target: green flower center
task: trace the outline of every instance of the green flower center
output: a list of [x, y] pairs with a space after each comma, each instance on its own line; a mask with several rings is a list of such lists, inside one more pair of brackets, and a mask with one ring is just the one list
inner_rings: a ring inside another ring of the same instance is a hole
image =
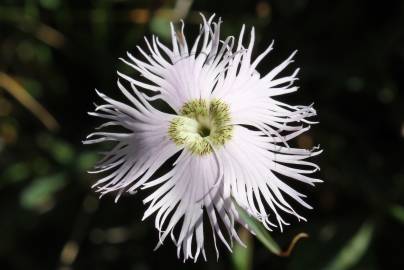
[[175, 117], [171, 122], [168, 130], [168, 134], [175, 144], [183, 146], [194, 154], [203, 155], [208, 154], [212, 152], [212, 147], [216, 147], [224, 145], [232, 136], [233, 126], [232, 128], [230, 115], [229, 106], [220, 100], [214, 99], [209, 101], [201, 99], [195, 99], [184, 104], [180, 111], [179, 116]]

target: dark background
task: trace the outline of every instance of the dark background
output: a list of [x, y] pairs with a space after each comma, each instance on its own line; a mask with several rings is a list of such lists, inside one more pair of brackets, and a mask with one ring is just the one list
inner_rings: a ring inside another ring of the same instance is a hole
[[[404, 269], [404, 171], [403, 167], [404, 143], [404, 1], [333, 1], [285, 0], [263, 1], [131, 1], [127, 0], [97, 1], [28, 0], [24, 1], [0, 0], [0, 269], [239, 269]], [[284, 232], [274, 231], [271, 235], [284, 249], [298, 232], [307, 232], [311, 237], [298, 243], [289, 258], [281, 258], [271, 253], [257, 240], [250, 237], [249, 249], [235, 252], [249, 267], [240, 266], [222, 246], [219, 262], [208, 245], [208, 262], [183, 262], [177, 259], [175, 246], [169, 241], [157, 251], [152, 251], [158, 239], [152, 219], [140, 222], [144, 208], [140, 200], [147, 194], [123, 197], [117, 205], [109, 195], [99, 201], [89, 188], [96, 178], [86, 173], [96, 161], [99, 148], [84, 146], [80, 143], [99, 121], [88, 116], [86, 112], [93, 109], [93, 102], [99, 102], [93, 88], [99, 88], [109, 95], [121, 99], [116, 87], [116, 70], [129, 71], [118, 59], [128, 51], [136, 54], [135, 45], [144, 46], [143, 36], [158, 34], [167, 44], [168, 22], [184, 16], [189, 37], [195, 36], [200, 20], [198, 11], [208, 15], [215, 13], [223, 18], [222, 35], [238, 35], [242, 24], [256, 27], [257, 37], [255, 56], [274, 39], [276, 48], [259, 67], [259, 72], [267, 72], [295, 50], [299, 50], [294, 67], [301, 67], [299, 92], [280, 98], [288, 103], [299, 104], [315, 103], [320, 124], [294, 142], [302, 148], [319, 144], [326, 151], [315, 160], [322, 168], [319, 176], [326, 181], [314, 189], [295, 183], [295, 187], [309, 195], [309, 203], [315, 207], [312, 211], [298, 210], [308, 218], [308, 223], [293, 222]]]

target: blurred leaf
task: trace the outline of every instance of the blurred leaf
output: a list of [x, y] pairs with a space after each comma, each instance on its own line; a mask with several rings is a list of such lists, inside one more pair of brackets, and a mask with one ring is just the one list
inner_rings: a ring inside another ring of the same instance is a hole
[[[167, 8], [162, 8], [157, 11], [154, 16], [150, 22], [150, 28], [152, 32], [153, 32], [161, 38], [167, 41], [170, 39], [171, 35], [170, 22], [174, 23], [179, 21], [187, 16], [189, 12], [193, 2], [193, 0], [177, 0], [174, 9]], [[174, 26], [177, 32], [179, 29]]]
[[399, 205], [392, 205], [389, 210], [391, 215], [397, 219], [399, 221], [404, 224], [404, 207]]
[[39, 63], [43, 64], [47, 64], [51, 63], [51, 60], [52, 56], [51, 51], [49, 47], [44, 45], [38, 45], [36, 48], [36, 58]]
[[58, 162], [62, 164], [66, 164], [72, 161], [74, 157], [74, 151], [71, 145], [59, 140], [55, 140], [50, 147], [50, 150], [53, 156]]
[[19, 132], [15, 124], [11, 122], [7, 122], [5, 121], [1, 123], [0, 124], [0, 136], [6, 145], [7, 144], [14, 144], [18, 139]]
[[24, 85], [28, 93], [37, 99], [43, 97], [43, 87], [39, 81], [35, 79], [24, 77], [20, 77], [19, 79], [22, 84], [23, 85]]
[[90, 152], [84, 152], [79, 155], [77, 161], [77, 166], [80, 171], [85, 171], [91, 169], [97, 161], [98, 159], [98, 155], [94, 153]]
[[369, 222], [365, 222], [361, 227], [348, 243], [344, 246], [333, 260], [324, 268], [327, 270], [341, 270], [350, 269], [357, 263], [358, 263], [368, 248], [374, 231], [374, 225]]
[[49, 152], [54, 159], [59, 163], [62, 164], [66, 164], [70, 163], [74, 160], [75, 154], [73, 146], [66, 142], [60, 139], [54, 137], [49, 134], [42, 134], [38, 136], [38, 144], [44, 149]]
[[24, 4], [25, 14], [23, 14], [27, 17], [34, 18], [32, 19], [38, 20], [39, 16], [39, 10], [36, 1], [24, 1]]
[[162, 39], [165, 40], [169, 40], [171, 35], [170, 32], [170, 24], [169, 26], [170, 21], [167, 17], [163, 16], [154, 16], [150, 23], [150, 27], [151, 31]]
[[27, 178], [30, 172], [29, 168], [28, 167], [26, 163], [20, 162], [21, 163], [16, 163], [11, 165], [7, 168], [5, 170], [2, 175], [2, 185], [5, 181], [7, 183], [14, 182], [18, 182]]
[[47, 9], [52, 10], [53, 10], [57, 9], [60, 5], [60, 0], [41, 0], [39, 1], [41, 5], [41, 6]]
[[65, 176], [62, 174], [50, 175], [52, 176], [42, 177], [34, 180], [28, 187], [24, 189], [20, 196], [20, 202], [23, 207], [29, 209], [35, 209], [40, 210], [49, 206], [52, 202], [55, 193], [63, 188], [65, 184]]
[[[60, 49], [64, 46], [66, 42], [65, 37], [61, 32], [50, 26], [42, 23], [32, 30], [34, 35], [48, 46]], [[51, 61], [51, 56], [52, 58], [51, 52], [48, 47], [42, 47], [42, 52], [37, 52], [37, 56], [39, 61], [43, 63], [49, 64]]]
[[235, 270], [247, 270], [251, 269], [252, 264], [253, 250], [253, 242], [251, 236], [251, 234], [245, 228], [241, 228], [239, 232], [240, 239], [241, 239], [246, 246], [247, 247], [244, 247], [237, 243], [233, 248], [232, 259], [234, 267]]

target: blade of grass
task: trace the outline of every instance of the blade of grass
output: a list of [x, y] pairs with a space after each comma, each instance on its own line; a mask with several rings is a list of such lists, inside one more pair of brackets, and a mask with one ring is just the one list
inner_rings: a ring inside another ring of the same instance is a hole
[[7, 91], [13, 96], [24, 106], [36, 116], [49, 130], [54, 131], [58, 129], [59, 125], [55, 118], [38, 102], [33, 98], [23, 86], [10, 76], [0, 71], [0, 87], [4, 88]]

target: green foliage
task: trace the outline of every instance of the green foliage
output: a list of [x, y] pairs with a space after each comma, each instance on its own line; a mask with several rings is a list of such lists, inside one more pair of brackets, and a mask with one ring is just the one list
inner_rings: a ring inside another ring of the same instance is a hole
[[[15, 97], [16, 89], [6, 89], [0, 86], [0, 269], [131, 269], [136, 270], [159, 269], [207, 269], [212, 270], [299, 269], [404, 269], [402, 257], [402, 233], [404, 222], [404, 167], [401, 160], [404, 155], [404, 33], [404, 2], [337, 1], [267, 0], [248, 1], [128, 0], [102, 1], [28, 0], [3, 0], [0, 4], [0, 74], [4, 74], [20, 85], [20, 92], [30, 97], [28, 104]], [[168, 243], [153, 253], [157, 238], [153, 220], [140, 222], [144, 209], [141, 200], [147, 196], [149, 190], [143, 190], [133, 196], [123, 196], [116, 205], [112, 197], [105, 196], [97, 207], [89, 207], [87, 198], [96, 176], [87, 173], [100, 157], [98, 148], [82, 145], [81, 141], [100, 122], [86, 115], [94, 102], [99, 104], [93, 89], [98, 88], [109, 95], [124, 100], [116, 88], [116, 70], [132, 76], [138, 76], [137, 72], [116, 60], [128, 51], [143, 60], [135, 46], [144, 46], [144, 36], [158, 35], [162, 42], [171, 47], [168, 21], [172, 20], [178, 26], [180, 16], [185, 18], [187, 39], [199, 34], [200, 11], [209, 16], [214, 12], [224, 20], [220, 33], [237, 37], [243, 24], [247, 25], [246, 34], [254, 24], [256, 33], [255, 57], [275, 39], [274, 51], [258, 66], [258, 72], [263, 75], [281, 62], [295, 49], [300, 50], [290, 69], [301, 67], [298, 92], [278, 99], [298, 105], [314, 102], [321, 122], [290, 145], [309, 148], [319, 143], [326, 151], [314, 161], [322, 168], [318, 175], [325, 183], [313, 188], [289, 179], [283, 180], [307, 196], [306, 200], [315, 210], [307, 211], [290, 200], [293, 208], [307, 218], [308, 222], [299, 222], [285, 213], [284, 218], [292, 226], [285, 226], [282, 234], [276, 227], [270, 234], [244, 212], [240, 212], [257, 236], [240, 230], [241, 238], [249, 247], [235, 246], [231, 255], [219, 243], [220, 257], [216, 262], [209, 229], [205, 240], [208, 262], [184, 263], [177, 261], [174, 245]], [[277, 256], [298, 232], [309, 232], [310, 237], [295, 248], [287, 259]], [[126, 236], [119, 241], [109, 241], [111, 231], [124, 231]], [[358, 224], [370, 217], [377, 217], [377, 231], [373, 222], [366, 222], [358, 229]], [[45, 110], [35, 114], [39, 103]], [[66, 258], [70, 265], [64, 265], [60, 258]]]
[[74, 158], [75, 155], [73, 147], [68, 143], [62, 140], [53, 137], [48, 135], [41, 135], [38, 139], [39, 144], [44, 150], [48, 152], [55, 161], [60, 164], [68, 164], [72, 162]]
[[155, 17], [151, 20], [150, 25], [150, 30], [162, 39], [166, 41], [170, 39], [171, 35], [170, 30], [170, 24], [169, 26], [170, 21], [168, 18], [164, 17]]
[[77, 168], [80, 172], [87, 171], [91, 169], [92, 169], [99, 157], [98, 155], [92, 152], [82, 152], [78, 157], [76, 161], [77, 161]]
[[29, 209], [41, 210], [49, 206], [53, 203], [56, 193], [61, 190], [64, 186], [66, 182], [64, 174], [55, 174], [57, 175], [52, 175], [35, 179], [23, 190], [20, 196], [20, 202], [22, 207]]
[[392, 205], [389, 210], [392, 216], [402, 223], [403, 225], [404, 223], [404, 207], [400, 205]]
[[243, 228], [239, 230], [240, 239], [244, 242], [242, 243], [246, 246], [243, 246], [238, 243], [234, 246], [232, 257], [232, 261], [234, 266], [234, 270], [250, 270], [252, 266], [253, 258], [253, 244], [252, 235], [245, 229]]
[[268, 250], [269, 251], [277, 255], [279, 255], [282, 251], [280, 247], [277, 243], [270, 235], [263, 225], [258, 221], [250, 216], [247, 212], [242, 209], [241, 207], [237, 206], [237, 209], [240, 214], [240, 216], [248, 225], [255, 234], [255, 235], [260, 241]]
[[1, 177], [1, 178], [5, 182], [0, 182], [0, 185], [6, 183], [13, 183], [18, 182], [24, 180], [29, 176], [30, 170], [27, 164], [23, 162], [19, 162], [21, 163], [16, 163], [9, 166], [3, 173]]
[[39, 1], [41, 5], [41, 6], [45, 8], [45, 9], [54, 10], [55, 10], [61, 6], [61, 1], [59, 0], [41, 0]]
[[325, 269], [328, 270], [343, 270], [352, 269], [359, 261], [365, 253], [369, 246], [370, 245], [374, 230], [374, 225], [370, 222], [365, 222], [349, 242], [346, 243], [343, 248], [339, 251], [337, 255], [330, 263]]

